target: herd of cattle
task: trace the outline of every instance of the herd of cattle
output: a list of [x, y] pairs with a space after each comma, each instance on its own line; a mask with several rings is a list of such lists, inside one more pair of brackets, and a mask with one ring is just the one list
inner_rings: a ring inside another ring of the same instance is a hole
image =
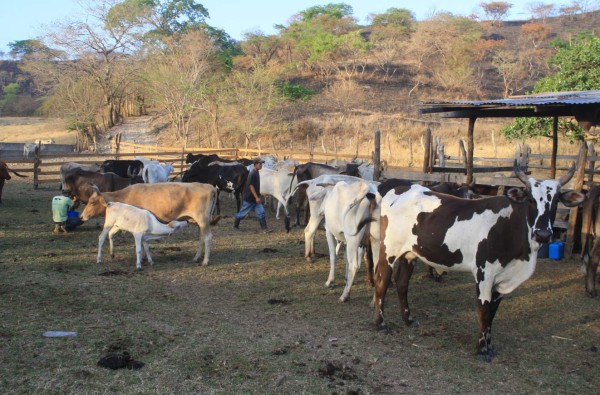
[[[345, 244], [346, 284], [339, 301], [347, 300], [356, 274], [364, 258], [367, 263], [367, 279], [376, 288], [373, 296], [374, 322], [380, 329], [387, 330], [384, 318], [385, 295], [393, 277], [399, 298], [402, 317], [407, 326], [418, 324], [411, 316], [407, 295], [414, 266], [418, 259], [438, 271], [470, 271], [476, 283], [479, 326], [476, 354], [480, 360], [489, 361], [497, 354], [491, 342], [492, 323], [502, 298], [528, 279], [534, 273], [539, 246], [552, 240], [554, 219], [559, 201], [568, 207], [583, 204], [582, 259], [587, 269], [586, 292], [596, 297], [596, 273], [600, 256], [600, 218], [597, 214], [600, 200], [600, 187], [594, 187], [585, 195], [577, 191], [559, 191], [575, 173], [576, 164], [559, 180], [536, 180], [515, 168], [515, 174], [525, 187], [510, 189], [502, 196], [480, 196], [469, 186], [444, 183], [427, 187], [404, 180], [392, 179], [381, 182], [373, 181], [373, 167], [365, 163], [342, 163], [335, 166], [308, 162], [303, 164], [268, 156], [261, 172], [261, 193], [273, 197], [284, 210], [286, 231], [290, 230], [289, 201], [296, 202], [296, 225], [300, 224], [300, 208], [307, 205], [304, 231], [306, 259], [314, 258], [314, 238], [320, 223], [324, 221], [330, 261], [330, 271], [325, 286], [333, 285], [337, 252]], [[191, 222], [199, 226], [200, 238], [194, 261], [198, 263], [204, 250], [203, 266], [209, 262], [213, 226], [219, 221], [219, 190], [235, 194], [238, 209], [251, 162], [247, 160], [228, 161], [215, 155], [189, 154], [186, 161], [190, 167], [182, 173], [181, 182], [167, 182], [174, 170], [172, 165], [140, 158], [129, 161], [106, 161], [97, 170], [74, 163], [64, 164], [61, 169], [62, 189], [86, 205], [80, 217], [85, 221], [103, 215], [107, 218], [99, 240], [98, 263], [102, 258], [102, 246], [108, 234], [111, 256], [113, 252], [112, 236], [121, 229], [134, 234], [139, 270], [144, 253], [152, 264], [147, 240], [171, 234]], [[6, 164], [0, 162], [0, 192], [5, 179], [11, 179]]]

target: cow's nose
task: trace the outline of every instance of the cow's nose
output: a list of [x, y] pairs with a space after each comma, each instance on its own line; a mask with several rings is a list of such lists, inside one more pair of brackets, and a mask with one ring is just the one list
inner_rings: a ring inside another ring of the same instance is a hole
[[544, 243], [549, 242], [553, 234], [550, 230], [545, 229], [543, 230], [536, 230], [534, 233], [534, 239], [539, 243]]

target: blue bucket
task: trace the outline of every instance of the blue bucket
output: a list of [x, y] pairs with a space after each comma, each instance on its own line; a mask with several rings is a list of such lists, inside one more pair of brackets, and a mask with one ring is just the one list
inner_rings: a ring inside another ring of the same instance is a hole
[[79, 213], [76, 211], [68, 211], [67, 214], [68, 217], [71, 218], [77, 218], [79, 217]]
[[555, 260], [559, 260], [563, 259], [564, 255], [564, 243], [562, 242], [554, 242], [549, 244], [548, 253], [549, 258]]

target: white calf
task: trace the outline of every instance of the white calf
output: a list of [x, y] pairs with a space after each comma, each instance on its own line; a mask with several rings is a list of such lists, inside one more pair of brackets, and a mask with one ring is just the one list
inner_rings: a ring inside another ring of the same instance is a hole
[[172, 221], [167, 224], [162, 223], [151, 213], [147, 210], [123, 203], [115, 202], [108, 202], [102, 201], [106, 208], [105, 222], [103, 230], [99, 237], [99, 241], [97, 262], [102, 263], [102, 248], [107, 236], [109, 237], [109, 250], [111, 257], [114, 257], [113, 246], [113, 235], [122, 230], [127, 231], [133, 234], [135, 240], [137, 261], [136, 266], [138, 271], [142, 269], [141, 265], [144, 250], [149, 263], [152, 265], [153, 263], [148, 244], [148, 240], [158, 239], [170, 235], [188, 225], [186, 221]]
[[171, 163], [163, 164], [154, 163], [150, 163], [144, 166], [142, 173], [142, 177], [145, 183], [151, 183], [168, 182], [168, 176], [174, 171], [174, 167]]

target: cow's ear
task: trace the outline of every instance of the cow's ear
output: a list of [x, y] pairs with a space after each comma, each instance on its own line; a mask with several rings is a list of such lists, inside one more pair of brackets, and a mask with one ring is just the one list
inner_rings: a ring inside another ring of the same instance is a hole
[[585, 199], [585, 195], [579, 192], [575, 191], [566, 191], [568, 192], [561, 193], [559, 196], [560, 201], [566, 206], [569, 207], [574, 207], [582, 203]]
[[525, 191], [524, 191], [520, 188], [511, 188], [507, 191], [506, 195], [509, 199], [516, 203], [522, 203], [528, 199], [528, 197]]

